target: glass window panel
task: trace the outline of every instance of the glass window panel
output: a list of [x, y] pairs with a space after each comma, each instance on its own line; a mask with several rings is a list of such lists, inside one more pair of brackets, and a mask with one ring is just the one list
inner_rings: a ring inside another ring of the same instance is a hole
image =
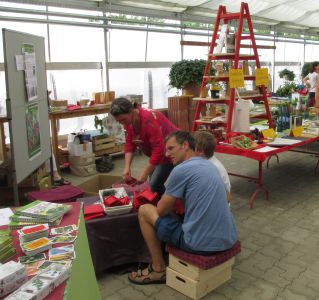
[[180, 45], [181, 36], [178, 34], [165, 33], [149, 32], [148, 36], [147, 57], [147, 61], [176, 61], [180, 60], [181, 56]]
[[303, 47], [304, 49], [303, 43], [299, 43], [283, 42], [276, 42], [276, 52], [275, 57], [276, 61], [293, 62], [301, 62], [303, 59], [304, 52]]
[[281, 87], [284, 83], [284, 79], [280, 78], [278, 73], [282, 70], [286, 68], [291, 71], [293, 71], [295, 75], [295, 80], [293, 81], [297, 83], [300, 82], [301, 72], [301, 67], [300, 65], [292, 66], [284, 65], [280, 65], [282, 66], [275, 66], [275, 74], [273, 91], [276, 92], [276, 91], [280, 85]]
[[109, 32], [109, 61], [113, 62], [115, 61], [119, 62], [128, 61], [145, 61], [146, 36], [146, 32], [129, 30], [122, 30], [110, 29]]
[[[175, 89], [169, 90], [168, 84], [169, 82], [168, 73], [169, 75], [169, 68], [147, 69], [142, 68], [140, 69], [110, 69], [110, 89], [116, 91], [116, 97], [123, 96], [130, 94], [143, 94], [143, 101], [145, 106], [151, 106], [154, 108], [163, 108], [167, 107], [167, 97], [177, 94]], [[150, 103], [150, 98], [154, 99], [152, 100], [153, 104]]]
[[50, 31], [51, 62], [74, 62], [79, 61], [90, 62], [103, 61], [105, 60], [104, 35], [103, 29], [99, 28], [91, 28], [75, 26], [49, 25]]
[[306, 62], [319, 61], [319, 45], [313, 44], [307, 44], [305, 48], [305, 60]]
[[[69, 70], [65, 71], [51, 71], [47, 73], [48, 89], [52, 90], [51, 99], [64, 99], [68, 100], [68, 104], [76, 104], [76, 102], [82, 98], [92, 99], [92, 94], [95, 92], [102, 91], [103, 89], [101, 81], [101, 70]], [[94, 116], [88, 116], [90, 117], [85, 117], [61, 120], [60, 127], [60, 134], [65, 134], [83, 129], [94, 129], [94, 122], [93, 120]], [[55, 96], [53, 83], [55, 83], [56, 94]]]
[[[47, 26], [44, 24], [28, 23], [20, 22], [16, 22], [0, 21], [0, 27], [29, 34], [40, 36], [45, 38], [45, 49], [46, 57], [48, 57], [47, 40]], [[3, 47], [0, 47], [0, 61], [4, 63], [3, 48]], [[2, 29], [0, 32], [0, 41], [4, 40], [3, 39], [2, 34]]]
[[[207, 59], [207, 55], [209, 51], [209, 46], [189, 46], [185, 45], [184, 47], [183, 45], [183, 58], [186, 59]], [[211, 41], [211, 36], [209, 35], [205, 36], [201, 36], [195, 35], [188, 34], [184, 35], [183, 40], [187, 41], [202, 42], [210, 43]]]

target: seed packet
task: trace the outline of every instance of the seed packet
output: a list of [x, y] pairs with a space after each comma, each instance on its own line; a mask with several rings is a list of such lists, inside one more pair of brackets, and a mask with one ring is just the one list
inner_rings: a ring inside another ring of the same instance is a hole
[[48, 238], [43, 237], [43, 238], [38, 239], [28, 243], [22, 244], [21, 245], [21, 246], [24, 250], [31, 251], [44, 247], [52, 243], [50, 241]]
[[70, 267], [72, 262], [71, 260], [59, 261], [50, 261], [46, 260], [39, 266], [37, 267], [40, 269], [46, 269], [52, 266], [53, 265], [59, 264], [62, 265], [69, 267]]
[[70, 225], [66, 226], [54, 228], [51, 229], [51, 235], [58, 235], [67, 234], [72, 232], [76, 230], [77, 230], [77, 226], [75, 225]]
[[71, 243], [75, 241], [76, 237], [77, 236], [65, 235], [60, 235], [56, 236], [52, 238], [50, 238], [50, 239], [53, 244], [58, 243]]
[[46, 254], [41, 253], [31, 256], [25, 256], [19, 257], [19, 262], [24, 264], [28, 264], [33, 262], [41, 260], [45, 260], [46, 256], [44, 255]]

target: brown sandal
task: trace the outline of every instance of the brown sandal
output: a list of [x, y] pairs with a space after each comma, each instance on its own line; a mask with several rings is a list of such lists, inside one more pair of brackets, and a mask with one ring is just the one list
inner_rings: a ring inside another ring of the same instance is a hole
[[161, 284], [166, 283], [166, 270], [159, 272], [157, 272], [153, 269], [152, 264], [149, 264], [147, 268], [148, 272], [148, 274], [144, 275], [142, 273], [143, 269], [138, 269], [135, 277], [132, 277], [132, 274], [129, 274], [128, 277], [129, 281], [135, 284], [143, 285], [148, 284]]

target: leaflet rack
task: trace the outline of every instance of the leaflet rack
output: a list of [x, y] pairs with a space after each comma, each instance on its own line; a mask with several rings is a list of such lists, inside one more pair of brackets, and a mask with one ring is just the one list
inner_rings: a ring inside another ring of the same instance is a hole
[[[229, 76], [210, 76], [209, 71], [211, 68], [211, 64], [215, 61], [228, 61], [232, 69], [239, 69], [239, 61], [255, 61], [256, 68], [260, 68], [260, 63], [250, 15], [248, 5], [247, 3], [242, 2], [239, 13], [226, 13], [226, 7], [221, 5], [219, 7], [215, 25], [209, 50], [208, 58], [203, 77], [201, 87], [201, 92], [206, 86], [208, 82], [219, 81], [229, 82]], [[228, 105], [228, 111], [227, 120], [220, 126], [225, 127], [225, 130], [228, 137], [231, 132], [232, 120], [235, 101], [239, 98], [236, 95], [235, 88], [231, 88], [228, 96], [221, 98], [205, 98], [201, 96], [193, 100], [197, 101], [192, 131], [197, 131], [200, 125], [211, 125], [217, 127], [215, 122], [199, 120], [201, 110], [207, 103], [218, 104], [223, 103]], [[221, 21], [226, 24], [233, 20], [237, 20], [237, 31], [235, 34], [235, 45], [233, 53], [216, 53], [219, 41], [219, 39], [225, 38], [225, 36], [219, 29]], [[262, 100], [265, 106], [266, 114], [263, 118], [268, 119], [269, 127], [272, 129], [273, 125], [267, 98], [265, 85], [263, 85], [259, 88], [259, 92], [253, 95], [243, 96], [240, 98], [245, 99]], [[253, 54], [241, 54], [240, 52], [242, 40], [250, 40]], [[256, 76], [248, 75], [244, 75], [244, 81], [255, 81]], [[243, 33], [243, 28], [245, 20], [247, 23], [248, 33]]]

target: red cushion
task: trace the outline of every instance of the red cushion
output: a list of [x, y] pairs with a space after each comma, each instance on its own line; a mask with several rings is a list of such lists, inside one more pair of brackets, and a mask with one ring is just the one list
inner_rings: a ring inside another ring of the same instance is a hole
[[214, 267], [228, 260], [239, 253], [240, 253], [241, 249], [241, 245], [239, 240], [233, 246], [233, 247], [229, 249], [215, 254], [210, 256], [206, 256], [189, 253], [173, 247], [173, 246], [167, 244], [166, 247], [166, 251], [167, 251], [174, 256], [175, 256], [181, 259], [202, 269], [206, 270]]
[[71, 185], [64, 185], [53, 188], [49, 190], [43, 190], [31, 192], [27, 193], [27, 197], [29, 201], [39, 200], [58, 203], [59, 202], [68, 202], [75, 201], [76, 199], [81, 197], [84, 193], [81, 188]]

